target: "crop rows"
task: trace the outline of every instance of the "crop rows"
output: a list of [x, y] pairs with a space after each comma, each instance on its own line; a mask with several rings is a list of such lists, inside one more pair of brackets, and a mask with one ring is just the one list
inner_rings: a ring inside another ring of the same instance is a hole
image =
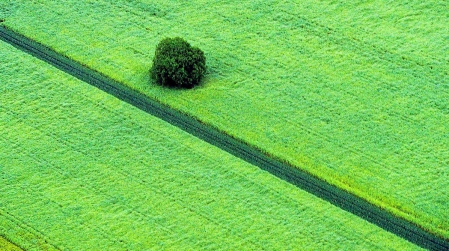
[[386, 247], [397, 249], [417, 249], [417, 247], [389, 233], [296, 188], [203, 142], [100, 91], [72, 78], [2, 43], [0, 47], [2, 75], [0, 114], [1, 145], [0, 162], [0, 234], [27, 249], [46, 250], [45, 246], [61, 250], [130, 249], [136, 250], [152, 248], [163, 249], [269, 249], [310, 247], [318, 249], [341, 248], [382, 249]]
[[361, 200], [306, 174], [268, 158], [256, 150], [250, 148], [239, 142], [197, 123], [189, 118], [172, 111], [166, 107], [154, 104], [144, 97], [124, 88], [116, 88], [119, 84], [77, 64], [58, 55], [44, 47], [34, 43], [25, 38], [6, 30], [1, 30], [4, 39], [18, 46], [26, 51], [30, 51], [34, 55], [79, 78], [85, 80], [89, 83], [135, 105], [141, 109], [155, 115], [208, 142], [219, 147], [248, 162], [258, 166], [295, 185], [346, 210], [372, 222], [409, 240], [416, 241], [421, 245], [435, 249], [440, 249], [443, 243], [439, 240], [418, 228], [404, 221], [386, 213], [374, 206]]
[[[39, 5], [17, 2], [6, 20], [6, 24], [107, 75], [122, 82], [147, 95], [193, 116], [261, 149], [278, 158], [289, 162], [426, 228], [447, 238], [447, 176], [447, 127], [444, 123], [448, 117], [446, 101], [448, 72], [443, 45], [434, 54], [398, 48], [401, 39], [387, 37], [381, 30], [375, 34], [362, 27], [345, 25], [362, 18], [357, 16], [345, 22], [330, 22], [342, 18], [337, 15], [317, 15], [321, 10], [336, 11], [324, 3], [314, 3], [317, 9], [311, 8], [311, 2], [266, 2], [208, 4], [200, 1], [194, 3], [154, 2], [146, 5], [138, 2], [118, 3], [111, 1], [99, 1], [91, 3], [81, 1], [63, 4], [49, 3]], [[210, 70], [203, 87], [184, 92], [163, 89], [148, 84], [147, 71], [155, 43], [163, 36], [183, 36], [205, 50]], [[402, 47], [427, 49], [418, 44], [419, 39], [412, 34], [400, 33], [411, 44]], [[42, 22], [36, 29], [31, 30], [29, 22]], [[424, 13], [437, 11], [429, 6], [425, 6]], [[346, 10], [353, 13], [361, 6], [355, 6]], [[439, 34], [433, 30], [427, 35], [434, 38]], [[372, 25], [374, 20], [366, 20], [366, 24]], [[402, 11], [404, 7], [399, 4], [395, 7]], [[388, 22], [381, 22], [387, 31]], [[408, 5], [422, 6], [415, 2]], [[422, 20], [431, 25], [431, 20]]]

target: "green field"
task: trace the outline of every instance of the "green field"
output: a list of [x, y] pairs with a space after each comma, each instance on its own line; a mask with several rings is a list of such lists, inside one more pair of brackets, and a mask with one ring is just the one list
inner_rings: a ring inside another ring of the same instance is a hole
[[[34, 1], [17, 0], [2, 2], [0, 15], [5, 19], [4, 24], [144, 93], [249, 143], [278, 158], [288, 162], [368, 200], [441, 236], [449, 239], [449, 186], [448, 133], [449, 106], [447, 101], [449, 82], [449, 7], [441, 1], [397, 1], [393, 3], [379, 0], [355, 4], [326, 1], [225, 1], [211, 3], [210, 1], [133, 1], [121, 2], [104, 0], [96, 1]], [[202, 86], [188, 91], [165, 89], [149, 83], [148, 72], [157, 42], [167, 36], [181, 36], [205, 51], [209, 68], [208, 74]]]
[[108, 95], [2, 42], [0, 46], [0, 130], [2, 135], [0, 144], [0, 234], [27, 250], [162, 250], [265, 250], [327, 250], [331, 249], [354, 250], [414, 250], [418, 247], [386, 231], [305, 192], [170, 125]]
[[23, 250], [19, 248], [15, 245], [11, 243], [7, 240], [0, 236], [0, 250], [5, 251], [20, 251]]

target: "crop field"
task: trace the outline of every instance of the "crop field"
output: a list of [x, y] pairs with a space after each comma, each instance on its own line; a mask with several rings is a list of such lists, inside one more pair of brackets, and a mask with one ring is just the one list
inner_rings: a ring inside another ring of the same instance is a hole
[[[208, 1], [114, 1], [110, 0], [88, 1], [33, 1], [17, 0], [1, 2], [0, 18], [5, 20], [4, 24], [145, 94], [199, 119], [276, 157], [372, 202], [441, 236], [449, 238], [449, 136], [448, 132], [449, 106], [447, 100], [449, 89], [449, 7], [444, 1], [403, 1], [389, 2], [378, 0], [361, 3], [326, 1], [224, 1], [212, 3]], [[200, 87], [185, 91], [162, 88], [150, 83], [148, 73], [156, 44], [162, 37], [181, 36], [205, 51], [209, 69], [206, 79]]]
[[192, 249], [255, 250], [299, 249], [416, 250], [418, 247], [388, 232], [305, 192], [170, 125], [108, 95], [2, 42], [0, 46], [0, 133], [0, 237], [0, 245], [16, 250], [7, 240], [26, 250], [159, 250], [163, 249], [178, 250]]
[[15, 245], [11, 243], [2, 237], [0, 235], [0, 250], [7, 251], [20, 251], [22, 250]]

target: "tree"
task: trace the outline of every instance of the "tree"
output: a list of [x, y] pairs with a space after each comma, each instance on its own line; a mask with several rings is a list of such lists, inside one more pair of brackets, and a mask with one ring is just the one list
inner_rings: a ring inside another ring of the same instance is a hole
[[165, 38], [157, 45], [153, 61], [153, 65], [150, 71], [151, 78], [158, 84], [166, 86], [191, 88], [199, 83], [201, 79], [204, 75], [206, 70], [206, 59], [203, 51], [196, 47], [193, 47], [183, 39], [179, 37], [173, 38]]

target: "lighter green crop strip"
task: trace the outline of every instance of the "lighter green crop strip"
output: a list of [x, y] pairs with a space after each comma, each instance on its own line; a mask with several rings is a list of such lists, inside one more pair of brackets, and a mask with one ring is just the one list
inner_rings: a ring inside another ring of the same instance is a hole
[[0, 249], [6, 251], [20, 251], [23, 249], [21, 249], [6, 239], [0, 235]]
[[[0, 209], [41, 232], [50, 243], [64, 249], [87, 250], [130, 249], [134, 250], [163, 249], [236, 249], [240, 250], [263, 249], [272, 250], [287, 249], [418, 249], [417, 247], [389, 233], [296, 188], [201, 141], [112, 97], [101, 92], [1, 43], [0, 48], [0, 67], [2, 71], [0, 91], [0, 128], [2, 132], [0, 158]], [[31, 249], [46, 250], [16, 236], [14, 232], [8, 232], [10, 238]], [[0, 216], [0, 230], [7, 230], [11, 225]]]

